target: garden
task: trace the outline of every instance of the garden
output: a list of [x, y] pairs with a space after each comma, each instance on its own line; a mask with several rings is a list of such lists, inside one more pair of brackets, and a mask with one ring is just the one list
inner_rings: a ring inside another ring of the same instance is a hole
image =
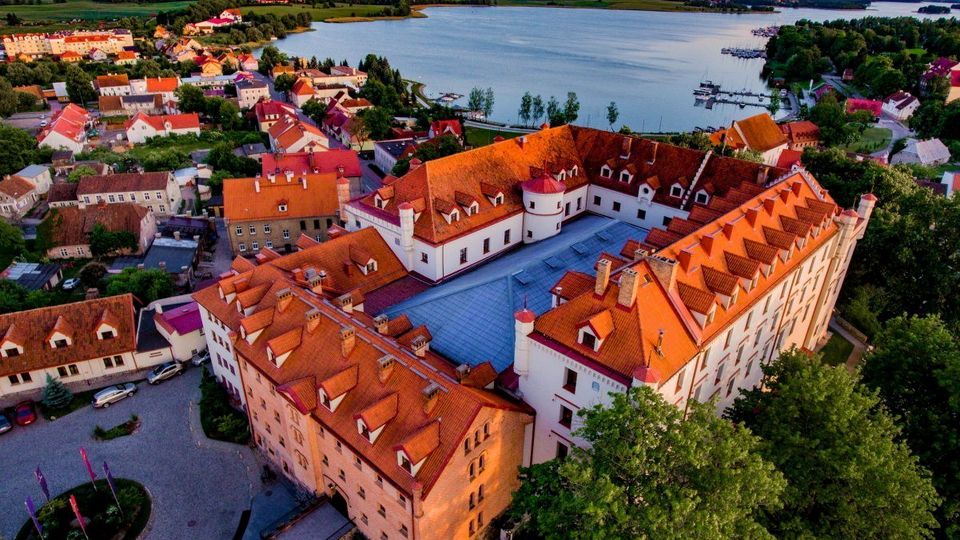
[[[114, 480], [116, 499], [107, 482], [87, 483], [73, 488], [59, 495], [37, 509], [37, 519], [43, 530], [43, 540], [79, 540], [85, 537], [93, 539], [133, 540], [139, 537], [147, 523], [151, 512], [151, 500], [144, 486], [131, 480], [118, 478]], [[34, 525], [29, 519], [21, 528], [15, 540], [41, 540]], [[85, 522], [85, 535], [70, 505], [70, 496], [75, 496], [80, 513]]]
[[200, 408], [201, 424], [205, 435], [209, 438], [239, 444], [245, 444], [249, 442], [250, 434], [248, 427], [248, 421], [244, 413], [234, 408], [230, 403], [230, 396], [213, 375], [204, 366], [200, 386], [201, 391]]

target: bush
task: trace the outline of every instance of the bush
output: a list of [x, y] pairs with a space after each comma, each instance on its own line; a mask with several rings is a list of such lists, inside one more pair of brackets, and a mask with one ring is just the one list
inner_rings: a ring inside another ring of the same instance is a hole
[[205, 434], [208, 438], [241, 444], [245, 444], [249, 441], [250, 435], [247, 418], [244, 413], [233, 408], [230, 404], [230, 398], [226, 391], [204, 367], [200, 386], [201, 390], [200, 409], [201, 424]]

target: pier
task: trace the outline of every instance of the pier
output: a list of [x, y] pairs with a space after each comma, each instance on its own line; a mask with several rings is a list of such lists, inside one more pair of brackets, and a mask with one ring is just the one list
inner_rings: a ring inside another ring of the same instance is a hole
[[714, 83], [711, 81], [705, 81], [700, 83], [699, 87], [693, 91], [696, 105], [702, 105], [711, 110], [715, 104], [729, 104], [736, 105], [742, 108], [748, 106], [765, 108], [769, 105], [772, 95], [746, 90], [723, 90], [720, 84]]

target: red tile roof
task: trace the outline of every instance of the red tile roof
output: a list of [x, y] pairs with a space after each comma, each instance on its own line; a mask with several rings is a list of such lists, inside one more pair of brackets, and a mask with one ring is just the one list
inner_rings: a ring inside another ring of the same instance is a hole
[[147, 115], [142, 112], [138, 112], [135, 116], [127, 120], [124, 124], [124, 129], [129, 130], [132, 126], [138, 122], [143, 122], [148, 124], [154, 129], [158, 131], [164, 131], [167, 129], [176, 130], [183, 129], [200, 128], [200, 121], [198, 113], [189, 113], [169, 115]]
[[79, 182], [77, 192], [78, 196], [108, 193], [119, 193], [160, 190], [166, 190], [168, 183], [172, 181], [172, 173], [168, 170], [158, 172], [134, 173], [122, 173], [103, 175], [94, 175], [82, 177]]
[[[310, 174], [302, 175], [291, 175], [289, 180], [285, 174], [276, 175], [272, 182], [269, 177], [226, 179], [223, 185], [224, 207], [224, 217], [232, 222], [331, 216], [335, 215], [339, 205], [336, 188], [336, 175], [332, 173]], [[280, 204], [284, 204], [288, 209], [282, 213], [279, 209]]]
[[93, 230], [95, 225], [101, 224], [110, 232], [127, 231], [133, 233], [139, 240], [141, 225], [149, 210], [134, 203], [105, 204], [91, 205], [81, 209], [77, 206], [70, 206], [52, 209], [46, 219], [53, 220], [54, 225], [52, 239], [54, 246], [69, 246], [84, 245], [89, 243], [89, 237]]
[[320, 152], [273, 153], [263, 154], [262, 158], [262, 175], [265, 176], [272, 173], [280, 175], [289, 170], [296, 174], [304, 174], [313, 172], [326, 173], [338, 173], [341, 167], [343, 176], [350, 177], [358, 177], [362, 175], [360, 161], [358, 155], [355, 151], [346, 149], [332, 149]]
[[875, 100], [851, 98], [848, 98], [845, 103], [845, 109], [847, 113], [854, 113], [858, 111], [863, 110], [870, 112], [873, 116], [878, 117], [881, 115], [882, 109], [882, 102]]
[[35, 191], [37, 186], [31, 181], [19, 176], [14, 175], [0, 181], [0, 192], [14, 199], [20, 199], [31, 192]]

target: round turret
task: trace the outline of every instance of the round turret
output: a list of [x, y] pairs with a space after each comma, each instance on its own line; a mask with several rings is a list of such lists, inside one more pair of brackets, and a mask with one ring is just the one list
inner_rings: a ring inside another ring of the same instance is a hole
[[563, 216], [563, 199], [566, 187], [563, 181], [558, 180], [547, 174], [543, 174], [521, 184], [525, 212], [524, 217], [524, 242], [529, 243], [545, 239], [560, 233]]

